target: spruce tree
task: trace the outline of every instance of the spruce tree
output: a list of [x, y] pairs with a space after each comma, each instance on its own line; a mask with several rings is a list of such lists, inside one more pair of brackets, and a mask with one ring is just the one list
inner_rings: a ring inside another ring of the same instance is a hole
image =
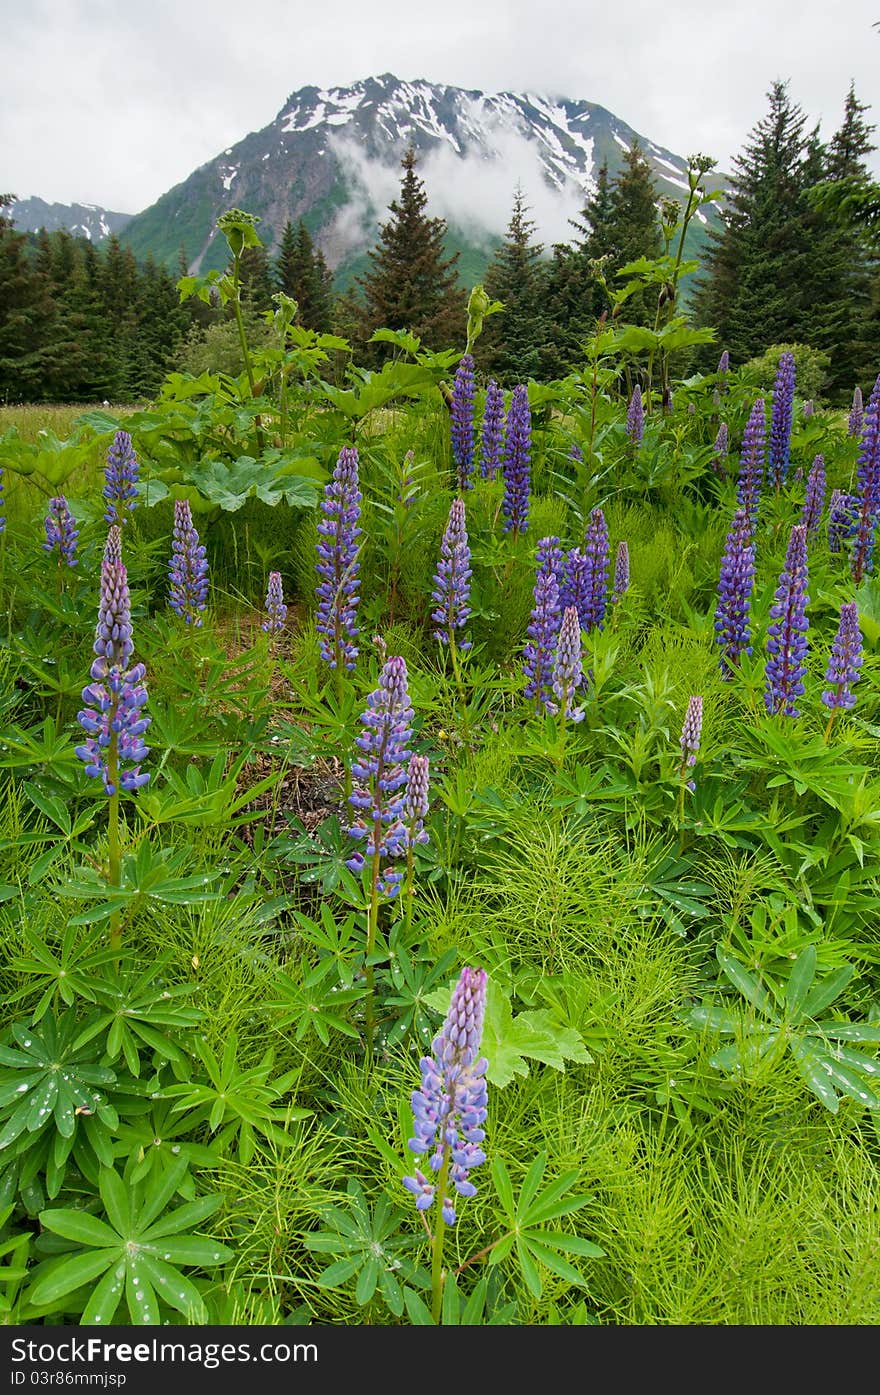
[[613, 279], [614, 266], [619, 264], [619, 253], [612, 239], [612, 192], [607, 162], [603, 162], [598, 172], [595, 190], [582, 207], [579, 218], [568, 220], [577, 235], [570, 244], [556, 244], [548, 275], [547, 300], [549, 326], [544, 358], [546, 376], [561, 377], [582, 360], [581, 346], [594, 330], [599, 316], [610, 309], [610, 301], [597, 274], [599, 266], [606, 279]]
[[52, 354], [52, 333], [57, 314], [48, 285], [33, 265], [27, 250], [27, 238], [15, 231], [12, 220], [5, 215], [15, 198], [11, 195], [0, 195], [0, 401], [35, 400], [43, 395], [47, 363]]
[[530, 220], [521, 187], [517, 186], [511, 215], [504, 241], [494, 254], [486, 273], [484, 284], [490, 299], [501, 301], [505, 307], [503, 312], [488, 319], [478, 342], [478, 355], [485, 372], [504, 385], [511, 386], [539, 376], [548, 330], [545, 312], [547, 277], [542, 245], [532, 240], [536, 225]]
[[379, 327], [407, 330], [419, 336], [430, 350], [452, 346], [461, 337], [464, 318], [465, 294], [458, 284], [457, 271], [458, 253], [447, 256], [445, 250], [446, 221], [426, 216], [427, 196], [422, 180], [417, 176], [415, 150], [409, 147], [401, 162], [404, 171], [399, 198], [389, 205], [390, 219], [381, 227], [378, 245], [368, 252], [370, 270], [356, 282], [364, 296], [360, 317], [362, 332], [366, 339]]
[[301, 218], [295, 231], [290, 221], [286, 223], [275, 265], [275, 276], [279, 288], [298, 302], [298, 322], [305, 327], [323, 333], [331, 332], [333, 315], [332, 277], [322, 253], [315, 246], [305, 223]]
[[[608, 254], [612, 261], [605, 276], [610, 284], [623, 285], [621, 280], [614, 282], [609, 272], [617, 273], [622, 266], [641, 257], [654, 258], [661, 254], [663, 246], [657, 207], [657, 193], [651, 169], [638, 140], [634, 140], [607, 197], [607, 208], [603, 206], [601, 223], [591, 224], [592, 251], [587, 256]], [[641, 325], [653, 323], [656, 312], [656, 294], [640, 289], [627, 300], [621, 317], [629, 323]]]

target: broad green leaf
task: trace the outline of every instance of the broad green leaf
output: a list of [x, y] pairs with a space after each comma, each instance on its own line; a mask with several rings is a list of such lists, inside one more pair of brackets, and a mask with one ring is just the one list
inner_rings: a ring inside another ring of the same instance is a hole
[[82, 1325], [110, 1324], [116, 1312], [125, 1283], [127, 1270], [124, 1262], [120, 1259], [119, 1263], [111, 1267], [91, 1295], [83, 1312], [81, 1320]]
[[794, 1052], [801, 1075], [810, 1089], [830, 1112], [837, 1114], [839, 1106], [839, 1097], [831, 1084], [827, 1073], [816, 1054], [807, 1047], [796, 1048]]
[[785, 997], [786, 1007], [793, 1020], [799, 1020], [811, 986], [815, 977], [817, 958], [816, 945], [810, 944], [802, 951], [793, 965], [790, 974]]
[[190, 1324], [204, 1324], [207, 1320], [207, 1314], [203, 1300], [194, 1285], [177, 1270], [154, 1255], [141, 1251], [139, 1258], [139, 1264], [146, 1272], [154, 1286], [162, 1295], [163, 1301], [183, 1314]]
[[133, 1229], [131, 1211], [131, 1193], [114, 1169], [102, 1168], [100, 1175], [99, 1189], [106, 1213], [111, 1224], [121, 1237], [130, 1238]]
[[119, 1254], [118, 1249], [104, 1250], [93, 1253], [75, 1255], [62, 1261], [48, 1274], [37, 1281], [29, 1293], [30, 1301], [37, 1307], [50, 1306], [66, 1295], [87, 1284], [91, 1283], [102, 1273], [118, 1261]]
[[529, 1232], [528, 1241], [531, 1252], [537, 1259], [553, 1272], [570, 1283], [585, 1287], [586, 1282], [582, 1275], [550, 1245], [546, 1241], [546, 1236]]
[[46, 1210], [40, 1214], [40, 1222], [48, 1230], [81, 1245], [107, 1248], [121, 1245], [120, 1237], [103, 1221], [85, 1212], [67, 1209]]
[[851, 980], [855, 972], [855, 965], [847, 964], [829, 975], [814, 986], [802, 1005], [802, 1017], [816, 1017], [835, 1000]]
[[430, 1310], [418, 1294], [409, 1288], [404, 1287], [404, 1300], [408, 1316], [413, 1325], [435, 1325]]
[[492, 1159], [491, 1166], [492, 1178], [499, 1201], [507, 1217], [512, 1223], [516, 1223], [516, 1212], [513, 1189], [508, 1170], [500, 1155], [495, 1154]]
[[139, 1254], [129, 1262], [125, 1286], [126, 1302], [132, 1322], [137, 1325], [158, 1326], [160, 1319], [159, 1308], [155, 1293], [142, 1261], [142, 1256]]
[[730, 981], [754, 1007], [776, 1021], [772, 1001], [756, 977], [734, 956], [728, 953], [719, 944], [716, 948], [716, 955], [723, 971]]

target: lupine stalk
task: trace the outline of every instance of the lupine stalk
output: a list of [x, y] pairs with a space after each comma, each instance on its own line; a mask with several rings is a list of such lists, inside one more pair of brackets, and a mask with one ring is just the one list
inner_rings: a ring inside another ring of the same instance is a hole
[[719, 377], [719, 387], [722, 392], [727, 391], [727, 383], [726, 376], [729, 370], [729, 351], [725, 349], [720, 356], [717, 368], [717, 373]]
[[406, 829], [406, 917], [410, 918], [413, 898], [414, 880], [414, 850], [417, 845], [423, 845], [429, 843], [429, 836], [423, 825], [429, 809], [429, 758], [415, 753], [409, 760], [403, 814], [403, 819]]
[[857, 468], [857, 516], [855, 520], [851, 558], [851, 573], [854, 581], [859, 582], [871, 572], [876, 529], [880, 512], [880, 374], [878, 376], [865, 413], [859, 458]]
[[502, 461], [502, 451], [504, 431], [504, 392], [494, 379], [490, 379], [487, 385], [481, 436], [480, 472], [483, 479], [494, 480]]
[[553, 715], [559, 715], [563, 722], [569, 721], [577, 723], [583, 720], [583, 708], [573, 707], [575, 694], [582, 682], [581, 643], [581, 629], [577, 611], [574, 607], [568, 607], [564, 611], [560, 627], [552, 676], [552, 687], [557, 701], [548, 704], [548, 711]]
[[815, 413], [815, 405], [812, 399], [808, 399], [803, 402], [802, 413], [804, 419], [810, 419]]
[[770, 612], [771, 622], [768, 628], [766, 673], [765, 706], [770, 714], [782, 713], [794, 719], [800, 715], [797, 700], [803, 694], [808, 644], [806, 608], [809, 602], [806, 538], [806, 527], [796, 524], [791, 531], [784, 567]]
[[764, 456], [766, 431], [765, 402], [760, 398], [755, 402], [744, 432], [740, 457], [740, 468], [737, 489], [737, 496], [740, 507], [746, 510], [749, 519], [750, 531], [754, 532], [757, 520], [759, 503], [764, 471]]
[[484, 970], [464, 967], [456, 985], [444, 1024], [432, 1043], [431, 1054], [420, 1060], [421, 1085], [411, 1096], [415, 1134], [407, 1146], [418, 1157], [426, 1157], [433, 1181], [419, 1168], [402, 1183], [414, 1195], [416, 1207], [421, 1213], [437, 1207], [432, 1240], [432, 1311], [435, 1322], [439, 1322], [442, 1308], [443, 1277], [442, 1260], [445, 1227], [456, 1223], [456, 1211], [449, 1193], [454, 1190], [463, 1199], [477, 1194], [469, 1172], [486, 1161], [484, 1147], [487, 1110], [486, 1058], [478, 1057], [486, 1005], [487, 976]]
[[136, 507], [138, 490], [139, 464], [133, 448], [130, 434], [122, 430], [118, 430], [108, 451], [105, 468], [105, 482], [103, 494], [108, 504], [103, 518], [109, 524], [124, 525], [130, 511]]
[[712, 468], [721, 479], [727, 479], [727, 454], [730, 447], [726, 421], [723, 421], [718, 429], [718, 433], [712, 447]]
[[45, 519], [45, 527], [46, 539], [42, 546], [47, 552], [58, 551], [58, 566], [65, 562], [70, 567], [75, 567], [78, 562], [76, 551], [79, 534], [65, 497], [63, 494], [51, 498], [49, 502], [49, 510]]
[[533, 607], [523, 654], [523, 671], [527, 680], [524, 692], [525, 698], [535, 700], [536, 709], [548, 708], [551, 702], [553, 664], [561, 613], [558, 579], [562, 556], [558, 538], [548, 537], [540, 541], [538, 548], [538, 567], [533, 596]]
[[121, 531], [119, 525], [113, 525], [109, 528], [103, 551], [102, 561], [117, 564], [122, 562]]
[[356, 622], [359, 597], [359, 539], [362, 530], [359, 526], [362, 496], [359, 486], [359, 462], [357, 449], [344, 447], [339, 453], [332, 477], [324, 489], [318, 531], [316, 571], [321, 579], [316, 588], [317, 599], [316, 630], [320, 637], [320, 655], [341, 681], [342, 670], [354, 670], [359, 651], [356, 641], [359, 631]]
[[640, 385], [636, 384], [633, 390], [628, 406], [626, 416], [626, 433], [631, 447], [634, 451], [642, 441], [644, 432], [644, 410]]
[[580, 616], [582, 628], [589, 632], [597, 628], [602, 630], [607, 607], [608, 575], [610, 564], [610, 549], [608, 528], [602, 508], [594, 508], [591, 513], [586, 531], [583, 551], [586, 559], [586, 581], [587, 595], [585, 612]]
[[587, 628], [587, 621], [591, 611], [591, 595], [588, 559], [580, 548], [572, 548], [565, 554], [558, 574], [560, 615], [567, 608], [574, 607], [578, 613], [582, 630]]
[[679, 796], [679, 823], [683, 820], [685, 790], [695, 791], [695, 781], [687, 776], [696, 763], [701, 740], [703, 716], [703, 696], [695, 695], [690, 697], [680, 737], [681, 759], [679, 770], [680, 787]]
[[261, 624], [261, 629], [273, 635], [277, 634], [283, 627], [286, 619], [288, 607], [284, 602], [283, 593], [283, 585], [280, 571], [270, 571], [265, 604], [265, 617]]
[[755, 547], [746, 510], [741, 508], [735, 513], [731, 529], [728, 534], [720, 571], [719, 594], [714, 623], [716, 642], [721, 645], [720, 670], [723, 678], [731, 679], [743, 653], [751, 654], [749, 617], [751, 598], [755, 574]]
[[613, 590], [611, 598], [611, 605], [616, 604], [629, 588], [630, 580], [630, 561], [627, 541], [621, 540], [618, 544], [615, 560]]
[[403, 875], [390, 864], [406, 852], [407, 830], [404, 820], [405, 792], [413, 711], [409, 700], [407, 667], [403, 657], [391, 657], [384, 663], [377, 688], [371, 693], [360, 719], [364, 731], [354, 740], [358, 751], [350, 769], [356, 783], [348, 800], [358, 815], [347, 831], [352, 838], [365, 840], [366, 854], [356, 851], [346, 864], [357, 874], [370, 865], [370, 888], [366, 956], [366, 1050], [371, 1052], [374, 1025], [373, 970], [371, 959], [375, 946], [380, 896], [395, 897]]
[[824, 505], [826, 486], [826, 477], [823, 455], [816, 454], [807, 481], [804, 504], [799, 522], [806, 527], [808, 539], [816, 535], [820, 527]]
[[[100, 779], [108, 796], [108, 880], [112, 886], [120, 886], [121, 859], [119, 835], [119, 790], [133, 792], [147, 783], [150, 774], [141, 772], [140, 763], [150, 754], [142, 738], [151, 721], [142, 713], [147, 700], [144, 664], [128, 665], [133, 653], [130, 599], [126, 570], [121, 563], [103, 562], [98, 620], [93, 647], [94, 657], [90, 672], [92, 682], [83, 689], [82, 696], [87, 706], [78, 713], [78, 721], [87, 738], [75, 751], [89, 777]], [[121, 943], [120, 913], [115, 911], [110, 920], [110, 947], [118, 949]]]
[[824, 705], [831, 710], [825, 733], [826, 742], [838, 710], [849, 710], [855, 705], [855, 695], [852, 690], [859, 679], [863, 661], [862, 638], [856, 601], [841, 604], [838, 629], [833, 642], [825, 677], [830, 687], [822, 692], [821, 699]]
[[517, 385], [513, 390], [511, 402], [506, 421], [503, 471], [505, 488], [502, 509], [504, 517], [504, 531], [512, 533], [515, 538], [528, 529], [531, 478], [530, 469], [531, 421], [527, 389], [525, 385]]
[[777, 492], [784, 486], [788, 475], [795, 382], [795, 357], [789, 350], [780, 355], [773, 393], [767, 465], [768, 478]]
[[432, 598], [437, 605], [431, 616], [434, 623], [434, 637], [442, 646], [447, 644], [459, 693], [463, 698], [458, 653], [471, 649], [471, 641], [456, 634], [466, 626], [471, 613], [469, 604], [471, 568], [464, 500], [459, 498], [452, 501], [446, 527], [441, 541], [440, 558], [435, 576]]
[[471, 354], [465, 353], [460, 360], [455, 376], [451, 405], [451, 438], [459, 492], [473, 488], [474, 422], [474, 362]]
[[4, 485], [5, 479], [5, 474], [4, 469], [0, 466], [0, 535], [4, 532], [6, 528], [5, 501]]
[[848, 436], [857, 438], [861, 435], [863, 423], [863, 397], [861, 387], [857, 385], [854, 390], [852, 404], [848, 420]]
[[832, 491], [827, 529], [828, 550], [833, 553], [840, 553], [845, 543], [852, 535], [858, 510], [858, 496], [839, 490]]
[[189, 501], [177, 500], [174, 505], [174, 518], [171, 560], [169, 566], [169, 605], [189, 625], [200, 628], [208, 594], [208, 566], [205, 545], [200, 542], [198, 533], [194, 526]]

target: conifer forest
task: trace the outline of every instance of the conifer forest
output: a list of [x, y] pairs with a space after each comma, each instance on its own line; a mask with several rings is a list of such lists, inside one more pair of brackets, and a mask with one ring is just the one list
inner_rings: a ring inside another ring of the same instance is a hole
[[465, 285], [412, 148], [361, 277], [341, 290], [305, 221], [267, 248], [255, 214], [233, 207], [217, 221], [228, 266], [202, 274], [137, 259], [116, 236], [99, 247], [65, 232], [22, 234], [0, 199], [0, 1311], [3, 1323], [35, 1325], [872, 1325], [880, 1321], [880, 213], [869, 110], [850, 87], [838, 132], [823, 143], [782, 82], [775, 83], [721, 194], [705, 189], [712, 158], [693, 154], [681, 201], [659, 200], [637, 144], [614, 176], [604, 167], [566, 245], [543, 246], [522, 188], [481, 282]]

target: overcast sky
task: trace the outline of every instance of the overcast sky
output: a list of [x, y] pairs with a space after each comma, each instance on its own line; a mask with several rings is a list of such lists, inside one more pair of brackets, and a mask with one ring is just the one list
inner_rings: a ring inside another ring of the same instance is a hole
[[113, 0], [0, 0], [0, 191], [54, 201], [96, 203], [117, 211], [136, 213], [224, 148], [271, 122], [292, 92], [305, 85], [342, 86], [381, 72], [488, 91], [513, 90], [588, 100], [607, 107], [642, 135], [682, 156], [702, 149], [726, 169], [766, 107], [766, 91], [776, 78], [790, 81], [789, 93], [828, 138], [838, 126], [850, 80], [880, 128], [880, 0], [631, 0], [617, 4], [602, 0], [438, 0], [428, 8], [407, 0]]

